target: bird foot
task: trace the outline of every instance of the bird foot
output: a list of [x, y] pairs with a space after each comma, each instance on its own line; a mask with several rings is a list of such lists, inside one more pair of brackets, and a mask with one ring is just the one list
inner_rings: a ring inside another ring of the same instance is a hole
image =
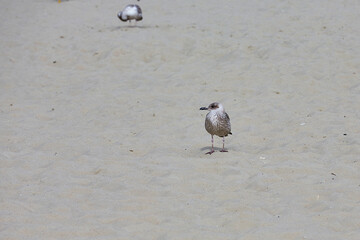
[[205, 153], [210, 155], [215, 152], [213, 149], [212, 151]]
[[229, 152], [227, 150], [223, 149], [221, 150], [219, 151], [221, 152]]

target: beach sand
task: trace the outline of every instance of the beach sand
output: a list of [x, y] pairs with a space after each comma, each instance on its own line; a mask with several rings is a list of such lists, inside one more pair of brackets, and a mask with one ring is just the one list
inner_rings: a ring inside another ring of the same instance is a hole
[[[140, 1], [144, 19], [136, 24], [120, 22], [116, 15], [129, 1], [74, 0], [58, 2], [54, 0], [3, 1], [0, 11], [0, 65], [0, 239], [256, 239], [279, 240], [299, 239], [360, 240], [360, 25], [360, 3], [355, 1], [234, 1], [219, 2], [214, 0], [188, 1]], [[198, 109], [215, 101], [222, 102], [231, 119], [233, 135], [226, 138], [225, 146], [229, 152], [220, 154], [223, 139], [215, 137], [215, 154], [205, 155], [211, 146], [211, 137], [204, 129], [205, 112]]]

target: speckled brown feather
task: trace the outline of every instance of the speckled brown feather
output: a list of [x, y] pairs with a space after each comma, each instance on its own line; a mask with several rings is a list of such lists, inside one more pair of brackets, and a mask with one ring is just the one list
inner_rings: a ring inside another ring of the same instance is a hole
[[227, 113], [222, 114], [218, 114], [211, 116], [211, 113], [208, 113], [205, 120], [205, 128], [209, 134], [214, 135], [216, 135], [220, 137], [228, 136], [228, 134], [232, 134], [231, 132], [231, 128], [230, 119]]

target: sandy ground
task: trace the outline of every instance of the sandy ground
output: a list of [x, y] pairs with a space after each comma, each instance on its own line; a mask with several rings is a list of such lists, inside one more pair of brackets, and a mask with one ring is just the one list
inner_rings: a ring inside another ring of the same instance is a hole
[[[360, 3], [356, 1], [248, 1], [230, 0], [221, 5], [219, 0], [183, 1], [141, 1], [144, 19], [136, 25], [120, 22], [116, 15], [129, 1], [74, 0], [61, 2], [46, 0], [2, 0], [0, 11], [0, 231], [1, 239], [263, 239], [271, 240], [287, 239], [341, 239], [356, 240], [360, 239], [360, 26]], [[205, 155], [211, 145], [210, 136], [204, 129], [205, 112], [198, 109], [215, 101], [222, 102], [231, 119], [233, 135], [226, 138], [227, 153], [220, 153], [221, 139], [215, 138], [216, 153]]]

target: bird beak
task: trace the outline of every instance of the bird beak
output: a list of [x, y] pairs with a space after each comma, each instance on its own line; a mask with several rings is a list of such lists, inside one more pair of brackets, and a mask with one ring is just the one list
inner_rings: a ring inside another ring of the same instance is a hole
[[198, 110], [208, 110], [208, 108], [206, 107], [202, 107]]

